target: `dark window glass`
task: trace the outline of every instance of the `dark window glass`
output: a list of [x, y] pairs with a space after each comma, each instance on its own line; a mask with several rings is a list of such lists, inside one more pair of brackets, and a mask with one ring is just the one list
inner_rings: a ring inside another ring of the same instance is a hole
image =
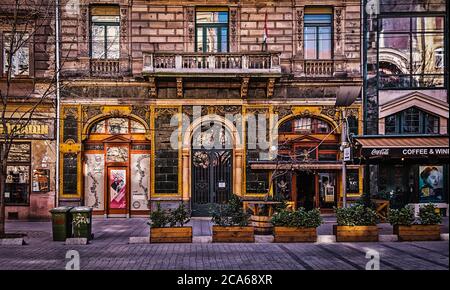
[[63, 194], [77, 194], [78, 190], [77, 175], [77, 154], [73, 153], [68, 153], [63, 155]]
[[430, 114], [420, 110], [416, 107], [412, 107], [396, 114], [389, 116], [385, 118], [385, 133], [388, 134], [439, 134], [439, 117]]
[[65, 142], [68, 140], [73, 140], [75, 143], [78, 142], [78, 124], [77, 119], [73, 116], [69, 116], [71, 115], [67, 116], [66, 117], [64, 121], [64, 129], [63, 127], [64, 132], [64, 136], [63, 141]]
[[228, 52], [228, 11], [196, 11], [196, 31], [197, 35], [196, 46], [196, 50], [199, 52], [206, 52], [213, 53]]
[[352, 193], [358, 193], [359, 191], [359, 174], [358, 170], [348, 170], [347, 173], [347, 183], [346, 181], [347, 192]]
[[[31, 143], [12, 143], [9, 151], [6, 169], [4, 196], [5, 203], [10, 204], [29, 204], [30, 183], [31, 175], [30, 177], [31, 154]], [[3, 143], [0, 148], [4, 148]]]
[[350, 135], [358, 135], [358, 121], [357, 117], [353, 116], [350, 116], [347, 118], [348, 122], [348, 131]]
[[304, 18], [304, 39], [305, 59], [332, 59], [332, 14], [306, 14]]

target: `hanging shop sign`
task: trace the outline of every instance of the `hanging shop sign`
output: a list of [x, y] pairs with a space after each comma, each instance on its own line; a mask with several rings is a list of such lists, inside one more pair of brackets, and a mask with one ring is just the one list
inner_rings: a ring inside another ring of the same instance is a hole
[[430, 147], [432, 148], [362, 148], [362, 155], [368, 157], [396, 157], [400, 158], [417, 157], [445, 157], [449, 155], [449, 148], [443, 148], [435, 147], [437, 148]]
[[[14, 138], [19, 139], [34, 139], [49, 140], [53, 140], [55, 136], [55, 124], [53, 119], [33, 119], [29, 120], [23, 119], [8, 119], [6, 125], [6, 129], [9, 134], [14, 134]], [[0, 126], [0, 136], [4, 136], [4, 130], [3, 126]]]

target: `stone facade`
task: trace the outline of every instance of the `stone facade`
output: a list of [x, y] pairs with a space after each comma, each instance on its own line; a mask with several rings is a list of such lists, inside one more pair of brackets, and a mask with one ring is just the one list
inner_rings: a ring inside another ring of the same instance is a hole
[[[147, 195], [151, 205], [158, 201], [168, 206], [174, 206], [182, 200], [190, 206], [195, 190], [193, 178], [194, 171], [191, 139], [196, 127], [205, 125], [192, 117], [193, 106], [201, 106], [203, 116], [208, 114], [208, 122], [219, 121], [232, 140], [233, 146], [230, 158], [229, 184], [218, 185], [217, 193], [223, 187], [246, 198], [262, 198], [267, 194], [273, 194], [272, 184], [269, 179], [270, 171], [259, 171], [251, 169], [250, 161], [259, 161], [259, 152], [246, 146], [246, 128], [241, 135], [233, 127], [248, 128], [245, 117], [227, 123], [226, 114], [264, 113], [287, 112], [278, 118], [286, 120], [303, 116], [325, 120], [334, 128], [337, 139], [340, 132], [339, 122], [322, 112], [325, 107], [333, 107], [341, 92], [341, 87], [361, 87], [361, 79], [360, 1], [321, 1], [320, 7], [332, 16], [332, 58], [325, 60], [305, 60], [304, 35], [304, 16], [318, 5], [317, 1], [192, 1], [130, 1], [124, 0], [96, 1], [80, 0], [79, 10], [62, 9], [61, 18], [62, 41], [61, 54], [67, 56], [62, 69], [63, 78], [61, 136], [61, 185], [71, 178], [78, 184], [74, 192], [60, 192], [59, 198], [60, 204], [84, 204], [86, 199], [84, 165], [87, 154], [100, 154], [99, 150], [87, 150], [86, 144], [130, 146], [131, 155], [140, 153], [131, 149], [136, 142], [150, 147], [150, 188]], [[103, 7], [105, 13], [118, 17], [119, 35], [119, 57], [114, 59], [95, 59], [91, 57], [91, 16], [96, 14], [95, 7]], [[221, 54], [196, 51], [197, 32], [196, 13], [209, 10], [227, 11], [227, 52]], [[93, 125], [112, 118], [120, 118], [138, 121], [145, 128], [145, 133], [126, 132], [120, 136], [91, 134]], [[356, 96], [356, 101], [352, 106], [361, 122], [361, 96]], [[185, 131], [182, 122], [173, 121], [173, 115], [185, 116], [189, 121]], [[139, 115], [131, 109], [133, 105], [143, 106], [146, 116]], [[104, 166], [112, 170], [117, 166], [132, 167], [130, 163], [111, 164]], [[130, 210], [116, 213], [130, 215], [148, 214], [144, 211], [134, 212]], [[64, 137], [75, 129], [76, 140]], [[172, 148], [171, 137], [178, 141], [178, 148]], [[65, 156], [69, 166], [64, 178]], [[70, 114], [73, 125], [65, 125]], [[340, 153], [335, 152], [336, 162], [341, 158]], [[98, 214], [111, 214], [104, 210], [98, 210]], [[76, 156], [70, 165], [69, 156]], [[341, 197], [337, 197], [336, 203], [341, 204]], [[105, 179], [106, 189], [110, 182]]]

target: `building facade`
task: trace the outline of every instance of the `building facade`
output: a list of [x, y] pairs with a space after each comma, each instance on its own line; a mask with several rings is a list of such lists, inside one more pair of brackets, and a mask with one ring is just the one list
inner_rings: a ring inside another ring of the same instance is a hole
[[56, 205], [55, 182], [56, 147], [55, 112], [55, 90], [54, 83], [55, 69], [54, 6], [53, 1], [34, 1], [30, 6], [24, 5], [16, 9], [14, 1], [3, 1], [0, 10], [0, 47], [1, 51], [0, 62], [1, 66], [0, 83], [2, 123], [0, 127], [0, 150], [4, 150], [10, 142], [12, 144], [5, 164], [4, 189], [5, 214], [7, 219], [48, 219], [50, 215], [49, 210]]
[[366, 187], [374, 198], [389, 199], [394, 207], [412, 204], [417, 208], [420, 204], [432, 202], [448, 213], [448, 158], [449, 154], [448, 125], [449, 112], [448, 97], [448, 26], [448, 9], [445, 1], [412, 1], [408, 4], [385, 0], [380, 2], [367, 1], [364, 20], [366, 42], [364, 61], [366, 65], [364, 91], [365, 135], [358, 139], [362, 158], [366, 164]]
[[[246, 199], [262, 199], [280, 193], [297, 206], [331, 208], [342, 204], [342, 123], [348, 124], [348, 132], [357, 135], [362, 135], [362, 100], [359, 93], [362, 83], [361, 58], [361, 11], [359, 1], [245, 1], [166, 1], [122, 0], [96, 1], [80, 0], [79, 5], [61, 4], [61, 54], [65, 59], [62, 72], [60, 135], [60, 183], [59, 204], [86, 205], [94, 208], [94, 214], [113, 217], [146, 215], [157, 202], [170, 208], [184, 201], [195, 215], [208, 215], [207, 209], [210, 204], [226, 202], [231, 193], [235, 193]], [[348, 164], [346, 189], [349, 199], [359, 197], [362, 192], [363, 168], [358, 165]], [[336, 107], [336, 99], [352, 100], [346, 104]], [[256, 132], [262, 132], [266, 142], [254, 137]]]

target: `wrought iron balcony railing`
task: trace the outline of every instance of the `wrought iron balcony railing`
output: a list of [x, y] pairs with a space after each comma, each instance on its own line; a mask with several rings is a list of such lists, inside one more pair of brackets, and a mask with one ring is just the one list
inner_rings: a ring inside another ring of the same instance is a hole
[[279, 53], [262, 52], [260, 53], [144, 53], [143, 73], [152, 74], [156, 73], [165, 74], [221, 74], [281, 74], [280, 57]]

